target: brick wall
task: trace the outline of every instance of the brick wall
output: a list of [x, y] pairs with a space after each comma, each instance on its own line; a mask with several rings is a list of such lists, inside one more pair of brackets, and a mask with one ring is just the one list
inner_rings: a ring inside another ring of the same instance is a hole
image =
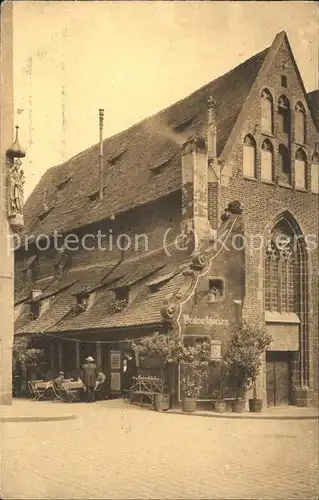
[[[308, 192], [261, 182], [260, 177], [260, 148], [262, 141], [267, 137], [260, 132], [260, 113], [259, 98], [257, 98], [247, 117], [241, 134], [233, 148], [232, 153], [224, 168], [223, 185], [221, 189], [221, 209], [225, 208], [230, 201], [237, 199], [241, 201], [244, 207], [246, 240], [248, 244], [246, 251], [246, 293], [243, 312], [244, 318], [251, 322], [263, 322], [263, 257], [260, 251], [253, 249], [249, 242], [255, 241], [256, 247], [258, 243], [257, 235], [265, 235], [265, 230], [270, 228], [272, 223], [281, 212], [289, 211], [300, 227], [304, 235], [318, 234], [318, 195]], [[271, 91], [275, 102], [282, 93], [286, 94], [294, 108], [296, 101], [301, 101], [306, 106], [304, 95], [287, 47], [283, 45], [279, 51], [275, 60], [260, 90], [265, 87]], [[317, 365], [315, 361], [318, 356], [318, 326], [317, 322], [318, 300], [318, 265], [315, 251], [310, 256], [309, 276], [311, 292], [311, 303], [309, 323], [310, 347], [314, 372], [312, 382], [316, 387], [317, 379]], [[257, 144], [256, 179], [244, 179], [242, 174], [243, 162], [243, 139], [247, 133], [254, 135]], [[315, 148], [316, 132], [307, 107], [307, 147], [308, 167]], [[278, 141], [276, 135], [276, 106], [274, 110], [275, 122], [275, 137], [268, 137], [272, 142], [275, 153], [274, 161], [275, 177], [278, 171]], [[292, 173], [294, 176], [294, 155], [298, 146], [294, 143], [294, 135], [292, 135], [291, 155], [292, 159]], [[288, 88], [281, 88], [281, 74], [287, 76]], [[288, 65], [284, 71], [282, 68], [285, 61]], [[310, 185], [309, 172], [306, 185]], [[292, 128], [295, 126], [292, 113]]]

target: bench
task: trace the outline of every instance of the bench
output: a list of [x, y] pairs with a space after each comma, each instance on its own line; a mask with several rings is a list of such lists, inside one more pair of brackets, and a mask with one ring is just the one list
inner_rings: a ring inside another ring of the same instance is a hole
[[133, 377], [133, 384], [130, 390], [130, 399], [131, 405], [134, 401], [134, 399], [139, 399], [139, 403], [142, 405], [146, 398], [148, 400], [150, 405], [154, 406], [155, 402], [155, 398], [156, 394], [161, 394], [163, 391], [163, 384], [161, 379], [157, 377], [153, 376], [139, 376], [137, 377]]

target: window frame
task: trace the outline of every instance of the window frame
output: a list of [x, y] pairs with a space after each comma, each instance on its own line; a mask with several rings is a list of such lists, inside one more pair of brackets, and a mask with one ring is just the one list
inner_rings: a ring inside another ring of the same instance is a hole
[[[253, 135], [249, 133], [244, 136], [242, 147], [243, 147], [243, 164], [242, 169], [243, 173], [243, 177], [247, 179], [251, 179], [256, 180], [257, 178], [257, 144], [255, 139]], [[246, 149], [250, 148], [254, 153], [253, 157], [254, 161], [253, 168], [253, 175], [248, 175], [245, 171], [245, 147]], [[249, 145], [244, 141], [248, 140], [251, 141]]]
[[[264, 88], [261, 93], [260, 96], [260, 110], [261, 114], [260, 121], [261, 132], [267, 135], [273, 136], [274, 130], [274, 102], [272, 94], [268, 88]], [[263, 126], [263, 104], [262, 106], [263, 101], [266, 101], [270, 103], [270, 129], [264, 129]]]

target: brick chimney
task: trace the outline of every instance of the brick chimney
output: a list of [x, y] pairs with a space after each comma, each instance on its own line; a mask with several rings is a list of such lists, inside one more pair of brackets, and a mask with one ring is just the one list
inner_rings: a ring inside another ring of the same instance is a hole
[[208, 187], [207, 150], [205, 140], [201, 137], [191, 137], [182, 145], [182, 233], [185, 237], [185, 245], [191, 253], [199, 250], [204, 244], [210, 240], [211, 234], [211, 228], [208, 219]]
[[208, 172], [208, 219], [212, 228], [216, 230], [219, 224], [220, 202], [219, 200], [220, 196], [220, 167], [217, 156], [217, 129], [216, 108], [216, 104], [213, 98], [209, 96], [208, 103], [207, 139]]

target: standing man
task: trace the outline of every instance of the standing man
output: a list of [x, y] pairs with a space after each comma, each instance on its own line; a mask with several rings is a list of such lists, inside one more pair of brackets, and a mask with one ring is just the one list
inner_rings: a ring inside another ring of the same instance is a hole
[[92, 357], [88, 357], [85, 364], [83, 364], [82, 369], [82, 375], [81, 377], [84, 384], [85, 389], [86, 393], [86, 402], [94, 402], [95, 398], [94, 389], [96, 383], [97, 373], [97, 368]]

